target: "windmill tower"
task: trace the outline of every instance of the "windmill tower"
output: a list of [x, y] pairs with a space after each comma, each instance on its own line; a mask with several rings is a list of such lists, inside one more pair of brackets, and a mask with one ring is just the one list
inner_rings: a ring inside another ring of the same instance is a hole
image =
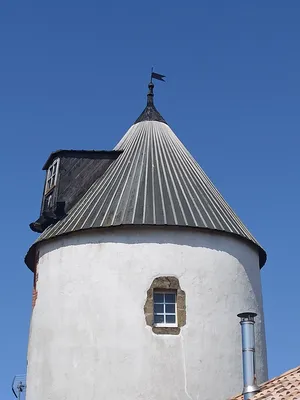
[[31, 247], [26, 257], [26, 263], [34, 273], [33, 310], [28, 353], [27, 400], [74, 400], [108, 399], [113, 400], [178, 400], [223, 400], [242, 390], [242, 371], [240, 332], [235, 315], [246, 310], [257, 313], [256, 330], [257, 377], [259, 383], [267, 379], [267, 367], [260, 271], [266, 260], [266, 253], [230, 207], [154, 106], [153, 84], [151, 80], [145, 109], [112, 151], [85, 151], [63, 150], [52, 153], [44, 166], [46, 176], [40, 218], [29, 226], [42, 235]]

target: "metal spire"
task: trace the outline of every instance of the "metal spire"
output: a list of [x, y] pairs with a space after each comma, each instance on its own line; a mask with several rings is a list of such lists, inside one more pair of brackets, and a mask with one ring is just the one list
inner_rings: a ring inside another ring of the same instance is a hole
[[151, 80], [149, 84], [148, 83], [148, 88], [149, 90], [147, 96], [147, 106], [153, 106], [154, 108], [154, 85], [152, 81], [152, 77]]
[[162, 122], [166, 124], [167, 124], [163, 117], [160, 114], [156, 108], [154, 104], [154, 86], [153, 79], [155, 79], [164, 81], [164, 75], [158, 74], [153, 72], [153, 68], [152, 67], [150, 81], [148, 85], [147, 102], [147, 104], [145, 108], [138, 118], [135, 122], [135, 124], [139, 122], [146, 121], [155, 121]]

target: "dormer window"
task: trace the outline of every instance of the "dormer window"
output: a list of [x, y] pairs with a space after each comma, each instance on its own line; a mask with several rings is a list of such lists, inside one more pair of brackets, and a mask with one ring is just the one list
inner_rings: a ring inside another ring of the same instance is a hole
[[45, 193], [49, 193], [48, 192], [55, 187], [57, 180], [59, 163], [59, 159], [56, 159], [50, 166], [48, 169], [47, 174], [46, 184]]

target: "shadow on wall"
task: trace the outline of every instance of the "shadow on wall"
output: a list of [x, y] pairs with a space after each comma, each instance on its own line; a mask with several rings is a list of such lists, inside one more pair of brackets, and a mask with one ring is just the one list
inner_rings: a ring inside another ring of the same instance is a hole
[[[100, 228], [77, 232], [54, 238], [41, 243], [39, 253], [40, 256], [60, 248], [72, 246], [80, 246], [88, 244], [116, 243], [131, 244], [138, 245], [148, 243], [153, 243], [162, 245], [167, 244], [174, 244], [184, 246], [205, 248], [220, 252], [224, 252], [235, 258], [244, 268], [250, 282], [252, 282], [253, 273], [253, 269], [259, 269], [259, 263], [258, 248], [251, 242], [237, 235], [231, 234], [224, 232], [214, 232], [205, 229], [181, 227], [152, 227], [122, 226], [118, 227]], [[256, 297], [260, 297], [262, 288], [251, 285]], [[253, 263], [249, 264], [244, 263], [246, 253], [252, 254]]]

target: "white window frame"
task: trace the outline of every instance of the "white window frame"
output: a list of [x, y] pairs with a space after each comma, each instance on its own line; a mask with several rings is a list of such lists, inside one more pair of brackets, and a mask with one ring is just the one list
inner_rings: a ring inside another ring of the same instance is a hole
[[[44, 208], [48, 209], [51, 208], [51, 202], [53, 199], [53, 192], [51, 189], [45, 194], [44, 199]], [[50, 197], [50, 201], [49, 200]], [[50, 206], [49, 204], [50, 203]]]
[[[178, 327], [177, 314], [177, 291], [175, 290], [154, 290], [153, 293], [153, 325], [156, 327]], [[165, 299], [165, 294], [174, 294], [175, 296], [175, 303], [167, 303]], [[175, 313], [172, 313], [166, 312], [166, 305], [169, 304], [174, 304], [175, 306]], [[161, 303], [155, 302], [155, 294], [160, 294], [164, 295], [163, 303]], [[163, 313], [155, 313], [155, 304], [163, 304]], [[166, 320], [166, 316], [168, 315], [175, 315], [175, 323], [167, 323]], [[155, 323], [155, 315], [163, 315], [164, 317], [164, 322], [160, 323]]]
[[[56, 185], [58, 176], [59, 162], [59, 158], [53, 161], [53, 162], [49, 167], [47, 171], [46, 183], [45, 190], [45, 195], [49, 193]], [[51, 182], [51, 186], [48, 186], [48, 182], [50, 181]], [[53, 172], [53, 168], [56, 167], [55, 170], [54, 174]]]

